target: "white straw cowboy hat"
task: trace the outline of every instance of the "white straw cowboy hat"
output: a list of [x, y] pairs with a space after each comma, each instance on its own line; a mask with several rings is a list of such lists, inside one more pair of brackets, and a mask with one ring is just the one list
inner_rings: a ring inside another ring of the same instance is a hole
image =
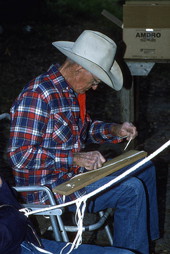
[[65, 41], [57, 41], [52, 43], [57, 49], [70, 59], [77, 63], [112, 88], [118, 91], [122, 88], [123, 84], [123, 76], [120, 68], [116, 61], [114, 60], [117, 47], [114, 41], [105, 35], [99, 32], [89, 30], [85, 30], [77, 39], [75, 42]]

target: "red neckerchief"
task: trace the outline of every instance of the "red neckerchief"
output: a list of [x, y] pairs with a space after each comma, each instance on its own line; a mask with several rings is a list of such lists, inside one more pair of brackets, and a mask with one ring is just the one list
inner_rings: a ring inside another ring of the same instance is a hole
[[83, 124], [85, 119], [86, 113], [86, 94], [85, 93], [83, 94], [79, 94], [78, 96], [78, 100], [80, 108], [80, 117], [82, 121]]

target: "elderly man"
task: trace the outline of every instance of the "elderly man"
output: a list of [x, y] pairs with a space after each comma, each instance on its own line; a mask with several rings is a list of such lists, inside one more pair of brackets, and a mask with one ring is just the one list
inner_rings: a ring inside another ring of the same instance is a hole
[[[39, 76], [27, 84], [14, 103], [11, 110], [11, 126], [9, 146], [8, 152], [10, 161], [14, 171], [16, 185], [33, 185], [37, 184], [48, 185], [52, 188], [65, 181], [82, 172], [99, 168], [105, 162], [105, 158], [98, 151], [84, 152], [82, 150], [87, 143], [107, 143], [105, 142], [116, 143], [121, 142], [125, 136], [127, 140], [136, 138], [137, 132], [133, 124], [126, 122], [122, 124], [110, 123], [105, 123], [101, 121], [92, 121], [86, 112], [85, 99], [85, 92], [91, 88], [95, 90], [101, 81], [116, 90], [121, 90], [123, 83], [122, 74], [120, 68], [115, 60], [116, 44], [109, 38], [103, 34], [95, 31], [85, 30], [78, 38], [75, 42], [67, 42], [63, 41], [55, 42], [52, 44], [67, 57], [66, 61], [61, 65], [54, 65], [45, 73]], [[89, 202], [88, 210], [94, 212], [108, 208], [108, 207], [115, 208], [114, 219], [114, 246], [124, 248], [144, 254], [149, 254], [149, 240], [158, 238], [159, 234], [158, 229], [158, 222], [155, 179], [155, 169], [151, 162], [149, 162], [133, 176], [100, 194]], [[76, 192], [72, 195], [68, 196], [66, 200], [71, 200], [90, 192], [103, 185], [116, 176], [116, 173], [98, 181]], [[27, 202], [46, 201], [47, 197], [41, 193], [26, 196]], [[59, 203], [63, 202], [62, 196], [55, 193], [56, 197]]]

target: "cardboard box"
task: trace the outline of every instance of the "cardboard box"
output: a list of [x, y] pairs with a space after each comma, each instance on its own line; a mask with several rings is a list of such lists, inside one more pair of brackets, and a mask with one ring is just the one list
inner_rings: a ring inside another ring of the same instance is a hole
[[156, 59], [160, 60], [165, 59], [167, 60], [170, 59], [170, 1], [160, 1], [162, 2], [154, 1], [141, 1], [133, 2], [135, 1], [126, 2], [126, 3], [123, 7], [123, 39], [126, 45], [126, 49], [124, 59], [146, 59], [151, 60]]

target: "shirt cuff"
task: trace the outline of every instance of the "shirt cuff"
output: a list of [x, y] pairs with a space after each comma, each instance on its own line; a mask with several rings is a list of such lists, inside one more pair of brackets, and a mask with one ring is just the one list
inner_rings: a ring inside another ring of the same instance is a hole
[[73, 153], [70, 151], [68, 155], [68, 165], [71, 166], [73, 165]]

